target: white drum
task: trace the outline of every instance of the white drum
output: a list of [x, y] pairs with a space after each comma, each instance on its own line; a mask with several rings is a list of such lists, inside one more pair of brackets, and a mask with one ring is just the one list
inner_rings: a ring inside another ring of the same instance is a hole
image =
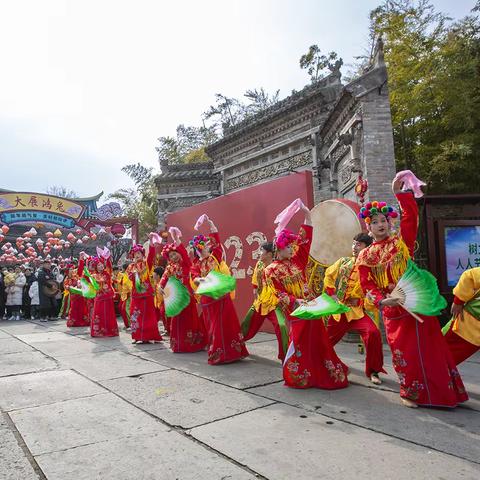
[[333, 199], [321, 202], [312, 209], [313, 239], [310, 254], [316, 262], [327, 266], [332, 264], [341, 257], [351, 256], [353, 237], [357, 234], [365, 230], [358, 216], [360, 210], [360, 206], [354, 202], [343, 199]]

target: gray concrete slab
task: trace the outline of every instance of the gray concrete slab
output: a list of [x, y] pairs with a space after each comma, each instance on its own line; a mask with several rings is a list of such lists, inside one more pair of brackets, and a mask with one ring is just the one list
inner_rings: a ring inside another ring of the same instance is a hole
[[7, 338], [0, 338], [0, 355], [13, 353], [17, 353], [30, 351], [34, 351], [33, 348], [17, 339], [13, 337]]
[[255, 337], [248, 341], [247, 344], [260, 343], [260, 342], [276, 340], [276, 338], [275, 334], [271, 333], [264, 332], [260, 332], [255, 335]]
[[65, 368], [71, 368], [96, 381], [142, 374], [165, 370], [170, 368], [121, 351], [110, 350], [108, 351], [101, 351], [94, 354], [65, 356], [59, 359], [61, 365]]
[[269, 400], [225, 386], [216, 384], [208, 380], [185, 373], [173, 370], [143, 375], [137, 378], [124, 378], [101, 382], [107, 388], [171, 425], [188, 428], [224, 418], [264, 406], [273, 402]]
[[134, 352], [140, 352], [154, 350], [166, 350], [169, 346], [168, 342], [151, 343], [143, 344], [140, 343], [132, 344], [132, 340], [131, 335], [122, 332], [118, 337], [102, 338], [95, 338], [89, 337], [88, 339], [89, 341], [97, 344], [106, 345], [110, 348], [123, 351]]
[[282, 380], [282, 376], [281, 365], [267, 360], [248, 358], [238, 362], [222, 365], [208, 365], [206, 352], [187, 353], [175, 354], [167, 350], [165, 351], [149, 351], [134, 354], [143, 358], [155, 361], [163, 365], [177, 369], [177, 370], [186, 371], [225, 385], [241, 389], [262, 385]]
[[167, 431], [167, 427], [109, 392], [90, 397], [72, 400], [10, 412], [10, 416], [17, 427], [30, 451], [34, 456], [89, 444], [143, 434], [154, 434], [160, 431]]
[[25, 321], [5, 321], [0, 323], [0, 330], [9, 334], [13, 335], [34, 333], [43, 332], [47, 331], [47, 323], [36, 323]]
[[367, 389], [360, 386], [351, 386], [345, 390], [332, 391], [312, 389], [298, 391], [278, 384], [248, 390], [254, 393], [336, 419], [347, 422], [382, 433], [467, 459], [480, 462], [480, 413], [474, 413], [464, 408], [458, 408], [454, 410], [440, 409], [407, 409], [401, 405], [398, 394], [377, 389]]
[[171, 431], [139, 436], [79, 447], [74, 449], [37, 456], [36, 460], [49, 480], [130, 480], [134, 479], [149, 480], [252, 480], [256, 477], [191, 440], [175, 432]]
[[33, 345], [37, 343], [40, 343], [56, 341], [67, 341], [73, 338], [65, 333], [51, 330], [45, 328], [41, 331], [32, 333], [22, 334], [14, 334], [18, 339], [30, 345]]
[[112, 350], [108, 345], [103, 345], [99, 343], [93, 343], [81, 338], [79, 338], [72, 336], [68, 336], [68, 338], [64, 340], [40, 342], [32, 344], [36, 349], [48, 355], [59, 359], [65, 356], [81, 355], [86, 355], [90, 354], [95, 355], [99, 353]]
[[289, 406], [277, 404], [237, 416], [192, 429], [191, 435], [239, 462], [248, 464], [252, 469], [268, 478], [277, 480], [306, 479], [339, 480], [357, 478], [361, 479], [386, 478], [390, 480], [452, 478], [476, 479], [480, 473], [480, 465], [384, 435], [362, 428]]
[[36, 473], [26, 457], [23, 451], [19, 445], [13, 433], [9, 430], [0, 428], [0, 478], [3, 480], [37, 480], [40, 478]]
[[0, 378], [0, 407], [5, 411], [48, 404], [76, 398], [84, 397], [102, 393], [106, 393], [106, 390], [94, 383], [86, 379], [82, 376], [70, 370], [57, 370]]
[[[11, 335], [4, 331], [0, 330], [0, 339], [4, 339], [11, 338]], [[1, 326], [3, 322], [0, 322], [0, 329], [1, 327]]]
[[53, 360], [47, 357], [40, 352], [32, 352], [12, 353], [7, 355], [3, 355], [0, 359], [0, 377], [11, 375], [15, 375], [33, 372], [36, 372], [48, 370], [52, 370], [57, 368], [57, 363]]
[[49, 326], [49, 330], [57, 331], [65, 333], [69, 335], [76, 336], [90, 336], [90, 328], [89, 326], [85, 327], [67, 327], [65, 322], [64, 324], [60, 324], [53, 326]]

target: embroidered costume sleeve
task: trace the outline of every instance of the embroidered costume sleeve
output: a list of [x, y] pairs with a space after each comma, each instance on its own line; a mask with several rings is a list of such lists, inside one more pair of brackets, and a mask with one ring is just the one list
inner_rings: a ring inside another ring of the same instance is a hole
[[313, 234], [313, 227], [310, 225], [303, 224], [300, 228], [299, 232], [300, 240], [297, 247], [298, 248], [295, 254], [292, 258], [292, 261], [296, 263], [300, 269], [304, 271], [307, 267]]
[[220, 239], [219, 233], [217, 232], [213, 232], [208, 236], [210, 237], [211, 245], [211, 254], [217, 261], [219, 263], [222, 261], [223, 253], [222, 245]]
[[258, 260], [256, 264], [253, 271], [252, 278], [251, 282], [254, 288], [254, 289], [258, 289], [262, 282], [262, 277], [264, 266], [261, 260]]
[[77, 272], [77, 274], [79, 278], [83, 277], [84, 273], [85, 262], [84, 259], [80, 259], [78, 263]]
[[[475, 345], [480, 346], [480, 322], [479, 307], [474, 309], [468, 308], [464, 308], [461, 315], [455, 321], [452, 328], [455, 333], [467, 341]], [[480, 267], [467, 270], [463, 273], [453, 291], [454, 295], [454, 302], [458, 304], [465, 304], [474, 300], [480, 299]]]
[[344, 258], [340, 258], [332, 265], [327, 268], [324, 275], [324, 290], [327, 294], [331, 296], [335, 295], [336, 291], [336, 283], [340, 267]]
[[154, 245], [150, 244], [149, 245], [148, 252], [146, 261], [146, 265], [148, 270], [148, 275], [151, 275], [153, 271], [155, 258], [155, 249]]
[[418, 207], [413, 193], [409, 192], [402, 192], [395, 195], [399, 203], [401, 212], [401, 221], [400, 225], [401, 237], [409, 251], [410, 257], [413, 258], [415, 242], [417, 237], [418, 227]]

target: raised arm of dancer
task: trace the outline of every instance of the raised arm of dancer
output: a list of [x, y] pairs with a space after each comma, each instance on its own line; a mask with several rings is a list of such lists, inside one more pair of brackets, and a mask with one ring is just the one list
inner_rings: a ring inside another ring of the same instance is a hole
[[220, 264], [223, 258], [223, 253], [222, 246], [219, 235], [218, 230], [216, 226], [212, 220], [208, 220], [210, 228], [210, 235], [212, 243], [211, 253]]
[[401, 211], [401, 215], [400, 228], [401, 236], [408, 248], [411, 257], [413, 258], [414, 248], [418, 230], [418, 208], [413, 192], [401, 192], [402, 181], [397, 181], [392, 183], [392, 189], [399, 203]]

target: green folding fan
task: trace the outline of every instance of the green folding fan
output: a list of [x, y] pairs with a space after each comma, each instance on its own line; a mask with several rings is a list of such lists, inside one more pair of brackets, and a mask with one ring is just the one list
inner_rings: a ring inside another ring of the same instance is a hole
[[167, 317], [173, 317], [178, 315], [190, 304], [190, 295], [187, 288], [174, 276], [170, 276], [164, 288], [164, 296], [165, 312]]
[[331, 297], [325, 293], [324, 293], [310, 302], [300, 306], [293, 311], [290, 315], [303, 319], [316, 319], [327, 316], [345, 313], [351, 309], [337, 302]]
[[[442, 310], [446, 308], [447, 302], [440, 294], [436, 279], [431, 273], [418, 267], [413, 261], [409, 260], [407, 266], [406, 270], [391, 293], [389, 298], [396, 298], [404, 309], [412, 314], [420, 314], [428, 316], [436, 316], [440, 314]], [[417, 315], [413, 315], [417, 320], [422, 321]]]
[[74, 287], [73, 286], [69, 287], [70, 292], [73, 294], [80, 295], [86, 298], [94, 298], [96, 295], [96, 290], [94, 286], [86, 279], [81, 277], [80, 282], [80, 288]]
[[[81, 278], [80, 280], [81, 288], [81, 294], [86, 298], [93, 299], [96, 295], [96, 293], [99, 288], [98, 284], [95, 280], [95, 285], [91, 283], [85, 278]], [[95, 287], [96, 284], [98, 288]]]
[[236, 280], [233, 276], [225, 275], [216, 271], [212, 270], [203, 280], [200, 284], [196, 291], [197, 294], [202, 295], [208, 296], [215, 299], [219, 299], [228, 293], [234, 291], [236, 287]]

